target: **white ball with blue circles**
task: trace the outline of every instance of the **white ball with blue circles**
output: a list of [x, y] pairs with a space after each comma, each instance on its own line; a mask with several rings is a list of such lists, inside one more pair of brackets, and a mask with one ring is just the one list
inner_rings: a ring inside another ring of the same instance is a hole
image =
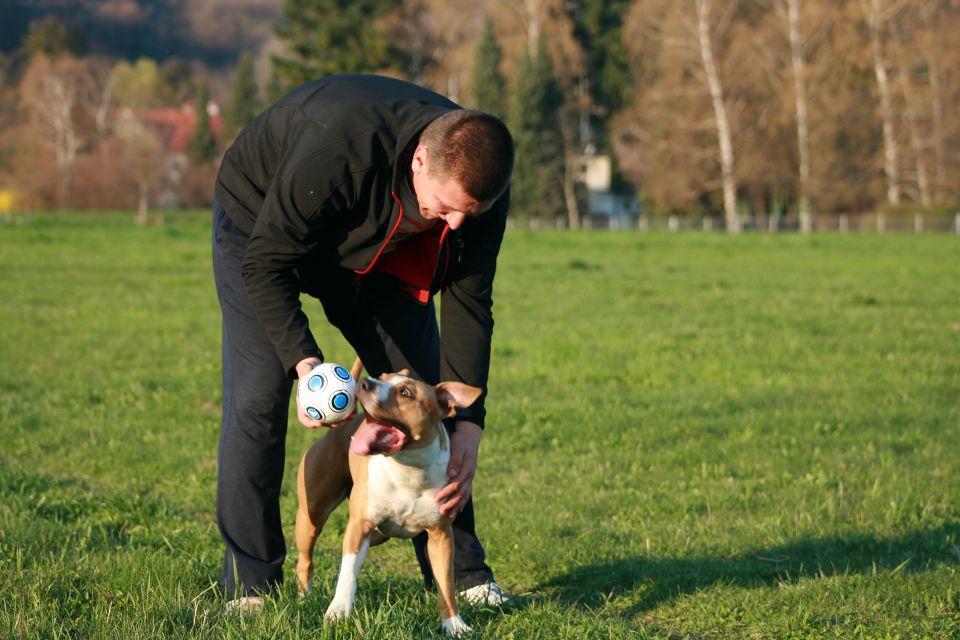
[[300, 405], [310, 418], [326, 424], [336, 423], [348, 417], [353, 413], [356, 403], [355, 393], [356, 383], [348, 370], [343, 366], [333, 363], [322, 363], [311, 370], [306, 376], [302, 376], [298, 383], [297, 399]]

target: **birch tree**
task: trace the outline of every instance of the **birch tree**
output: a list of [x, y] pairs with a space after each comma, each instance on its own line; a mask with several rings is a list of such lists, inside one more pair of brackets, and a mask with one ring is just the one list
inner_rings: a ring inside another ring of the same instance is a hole
[[74, 118], [74, 110], [77, 104], [79, 84], [82, 67], [76, 59], [65, 55], [53, 61], [43, 54], [37, 54], [32, 58], [21, 84], [21, 98], [32, 119], [41, 140], [52, 151], [55, 161], [57, 180], [57, 203], [60, 208], [65, 207], [69, 197], [71, 172], [80, 146], [80, 142]]
[[882, 129], [884, 156], [884, 170], [887, 186], [887, 202], [891, 205], [899, 205], [901, 193], [899, 165], [899, 150], [894, 126], [893, 93], [890, 82], [885, 51], [885, 36], [887, 29], [887, 24], [903, 5], [902, 1], [892, 5], [886, 3], [886, 0], [859, 0], [868, 31], [868, 35], [873, 66], [879, 98], [879, 106]]
[[[735, 233], [741, 229], [737, 208], [736, 160], [733, 124], [721, 70], [720, 47], [739, 3], [729, 0], [713, 7], [709, 0], [690, 0], [675, 3], [667, 0], [636, 3], [624, 26], [624, 37], [641, 72], [636, 79], [634, 103], [619, 120], [621, 133], [616, 143], [619, 155], [624, 164], [638, 168], [628, 172], [654, 201], [665, 208], [677, 207], [683, 201], [691, 209], [706, 206], [723, 212], [728, 231]], [[718, 188], [722, 194], [719, 203], [709, 203], [708, 194]]]
[[713, 29], [710, 0], [694, 0], [696, 6], [699, 52], [711, 99], [715, 119], [722, 179], [724, 215], [728, 232], [737, 233], [741, 228], [737, 209], [735, 163], [729, 119], [724, 98], [723, 87], [714, 57]]
[[798, 158], [798, 210], [802, 231], [807, 234], [813, 229], [810, 209], [810, 179], [811, 171], [808, 106], [806, 79], [806, 54], [801, 36], [800, 19], [800, 0], [786, 0], [786, 16], [789, 36], [791, 69], [794, 81], [795, 112], [797, 132]]

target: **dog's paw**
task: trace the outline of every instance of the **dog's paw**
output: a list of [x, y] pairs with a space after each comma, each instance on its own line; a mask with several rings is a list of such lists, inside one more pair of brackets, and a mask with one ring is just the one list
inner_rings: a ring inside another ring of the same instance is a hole
[[458, 638], [468, 633], [472, 632], [472, 628], [465, 623], [459, 614], [446, 619], [442, 621], [442, 626], [447, 635], [454, 638]]
[[332, 621], [345, 619], [345, 618], [349, 617], [352, 611], [352, 602], [347, 601], [343, 601], [335, 597], [328, 607], [325, 614], [325, 618]]
[[310, 595], [313, 591], [312, 586], [312, 572], [310, 576], [305, 585], [298, 583], [298, 597], [302, 599]]

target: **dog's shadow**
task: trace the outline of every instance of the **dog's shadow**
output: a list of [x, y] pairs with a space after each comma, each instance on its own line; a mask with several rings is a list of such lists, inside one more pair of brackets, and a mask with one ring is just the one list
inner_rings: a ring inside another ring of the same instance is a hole
[[805, 578], [893, 571], [898, 572], [920, 572], [946, 564], [955, 565], [960, 563], [960, 522], [950, 522], [933, 529], [911, 531], [898, 536], [884, 538], [867, 534], [820, 538], [801, 538], [783, 545], [752, 549], [732, 556], [708, 556], [675, 558], [636, 556], [579, 567], [541, 583], [534, 591], [550, 593], [563, 602], [588, 608], [600, 607], [611, 595], [632, 594], [629, 606], [622, 610], [623, 616], [631, 618], [670, 600], [720, 584], [754, 588], [783, 583], [795, 583]]

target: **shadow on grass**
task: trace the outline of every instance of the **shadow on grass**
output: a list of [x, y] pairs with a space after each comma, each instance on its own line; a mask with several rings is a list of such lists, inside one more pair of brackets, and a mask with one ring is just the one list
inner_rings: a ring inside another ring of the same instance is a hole
[[592, 607], [600, 606], [610, 594], [641, 590], [642, 594], [624, 614], [631, 617], [675, 598], [720, 584], [749, 588], [762, 587], [782, 583], [794, 583], [806, 578], [886, 572], [920, 572], [942, 565], [960, 565], [960, 522], [950, 522], [933, 529], [912, 531], [896, 537], [884, 538], [866, 534], [820, 538], [802, 538], [784, 545], [749, 550], [738, 555], [671, 558], [635, 556], [581, 567], [554, 577], [536, 588], [552, 590], [562, 600]]

